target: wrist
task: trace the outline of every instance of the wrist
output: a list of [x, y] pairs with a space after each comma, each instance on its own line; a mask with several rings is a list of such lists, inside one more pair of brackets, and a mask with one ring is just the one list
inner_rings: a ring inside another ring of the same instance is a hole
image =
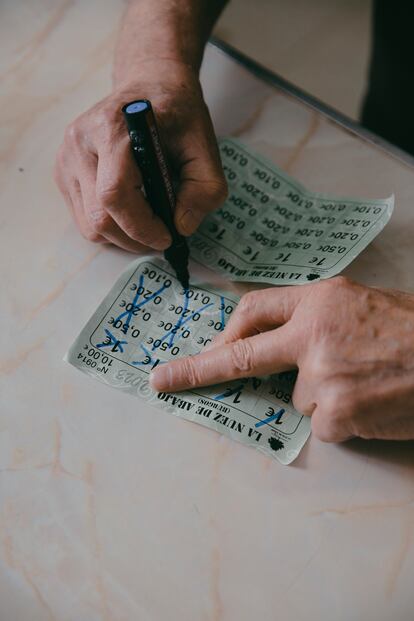
[[116, 91], [128, 90], [132, 88], [136, 88], [141, 89], [147, 85], [151, 85], [152, 88], [163, 90], [167, 86], [177, 88], [181, 83], [184, 87], [188, 84], [194, 84], [199, 82], [199, 70], [191, 64], [179, 59], [167, 57], [139, 57], [134, 60], [133, 67], [129, 66], [126, 72], [118, 65], [115, 69], [113, 75], [113, 90]]
[[180, 117], [180, 110], [193, 106], [194, 110], [204, 103], [203, 95], [197, 72], [184, 63], [156, 58], [151, 58], [139, 63], [139, 67], [123, 81], [114, 81], [112, 96], [118, 102], [124, 104], [135, 99], [150, 99], [159, 114], [170, 114], [173, 109]]

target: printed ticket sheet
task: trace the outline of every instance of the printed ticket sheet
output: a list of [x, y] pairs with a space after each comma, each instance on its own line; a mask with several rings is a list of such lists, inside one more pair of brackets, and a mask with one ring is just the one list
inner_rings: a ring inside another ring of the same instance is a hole
[[237, 380], [223, 384], [179, 393], [156, 392], [150, 388], [149, 373], [158, 365], [179, 357], [197, 354], [224, 328], [238, 302], [236, 295], [222, 292], [207, 285], [192, 285], [185, 292], [169, 266], [164, 260], [150, 257], [134, 261], [121, 276], [87, 323], [66, 355], [66, 360], [77, 368], [111, 386], [132, 394], [152, 405], [180, 417], [206, 426], [288, 464], [296, 458], [310, 434], [310, 419], [299, 414], [292, 405], [292, 392], [296, 372], [289, 372], [266, 377]]
[[277, 285], [301, 284], [320, 279], [331, 277], [341, 272], [381, 231], [391, 216], [394, 203], [393, 197], [381, 200], [362, 200], [351, 198], [341, 198], [310, 192], [267, 160], [249, 150], [236, 140], [225, 138], [219, 144], [224, 171], [228, 182], [229, 195], [223, 206], [206, 218], [196, 234], [191, 239], [191, 257], [218, 272], [230, 280], [241, 281], [265, 282]]

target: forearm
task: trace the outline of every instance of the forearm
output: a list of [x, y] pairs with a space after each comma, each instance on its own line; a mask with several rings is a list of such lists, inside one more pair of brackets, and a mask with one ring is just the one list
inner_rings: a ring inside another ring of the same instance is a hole
[[201, 64], [204, 48], [215, 22], [228, 0], [130, 0], [124, 16], [116, 49], [113, 78], [114, 89], [118, 89], [134, 81], [135, 77], [141, 75], [147, 65], [149, 70], [151, 64], [162, 63], [169, 65], [173, 63], [186, 65], [198, 71]]

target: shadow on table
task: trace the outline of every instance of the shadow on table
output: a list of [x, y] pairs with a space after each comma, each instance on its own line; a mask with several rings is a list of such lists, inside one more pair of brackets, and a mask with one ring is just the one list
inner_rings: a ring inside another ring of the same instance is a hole
[[[333, 445], [322, 445], [333, 447], [337, 450], [345, 452], [361, 458], [368, 457], [381, 463], [385, 466], [395, 466], [404, 468], [410, 470], [414, 473], [414, 440], [406, 441], [393, 441], [365, 440], [357, 438], [339, 444]], [[309, 466], [309, 454], [311, 450], [312, 436], [310, 440], [306, 443], [296, 460], [289, 466], [294, 468], [305, 469]], [[317, 439], [313, 441], [319, 442]]]
[[338, 445], [339, 449], [361, 456], [368, 456], [377, 460], [385, 465], [392, 465], [404, 467], [410, 469], [414, 472], [414, 440], [406, 441], [393, 441], [371, 440], [356, 439], [348, 441], [342, 444]]

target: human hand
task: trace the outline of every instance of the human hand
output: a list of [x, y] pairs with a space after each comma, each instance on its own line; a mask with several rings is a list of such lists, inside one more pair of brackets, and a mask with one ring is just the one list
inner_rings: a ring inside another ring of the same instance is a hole
[[135, 82], [113, 93], [76, 119], [67, 129], [63, 143], [58, 153], [55, 168], [55, 179], [82, 235], [93, 242], [110, 242], [132, 252], [142, 251], [145, 246], [160, 250], [166, 249], [172, 243], [167, 227], [153, 213], [141, 192], [142, 178], [132, 156], [126, 127], [121, 110], [122, 106], [132, 100], [142, 98], [150, 99], [154, 108], [166, 152], [179, 181], [175, 219], [178, 232], [184, 235], [192, 234], [207, 213], [217, 208], [226, 197], [226, 185], [210, 118], [196, 74], [187, 65], [173, 61], [143, 62], [140, 75], [135, 76]]
[[159, 366], [151, 375], [151, 384], [155, 390], [173, 391], [218, 383], [236, 378], [265, 375], [295, 368], [299, 371], [293, 394], [293, 404], [299, 412], [312, 416], [312, 431], [321, 440], [338, 442], [354, 437], [385, 439], [414, 439], [414, 296], [403, 292], [364, 287], [341, 276], [315, 284], [253, 291], [244, 295], [233, 313], [225, 330], [216, 338], [208, 351]]

